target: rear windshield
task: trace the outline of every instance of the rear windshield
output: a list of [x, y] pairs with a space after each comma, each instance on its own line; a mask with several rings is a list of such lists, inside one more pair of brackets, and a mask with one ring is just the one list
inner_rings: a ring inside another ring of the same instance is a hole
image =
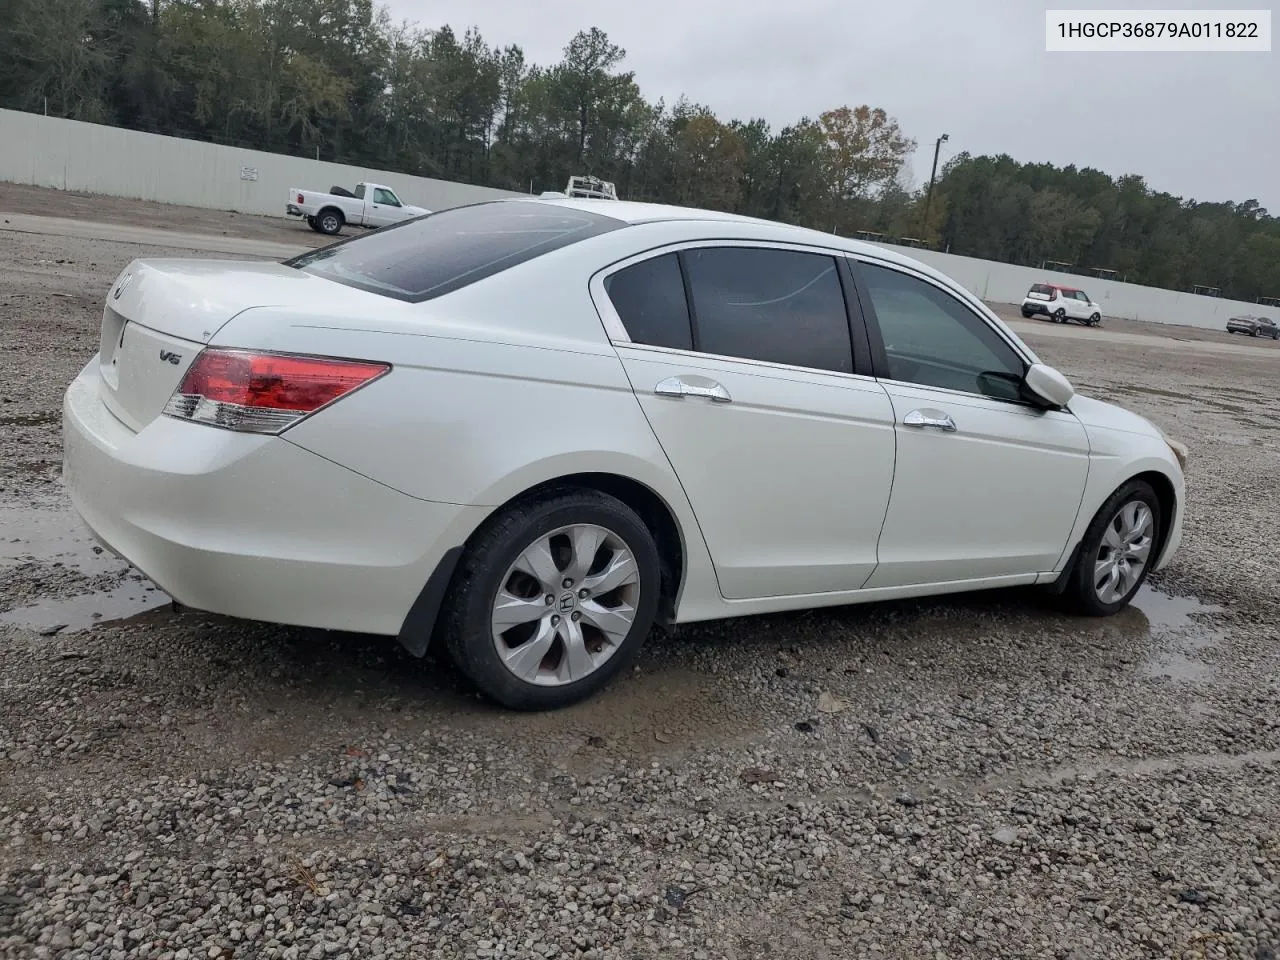
[[1030, 293], [1033, 293], [1046, 295], [1050, 297], [1054, 295], [1055, 288], [1045, 284], [1036, 284], [1031, 287]]
[[377, 230], [292, 259], [286, 265], [353, 287], [405, 301], [419, 302], [438, 297], [556, 249], [624, 226], [621, 220], [550, 204], [515, 201], [494, 201], [444, 210]]

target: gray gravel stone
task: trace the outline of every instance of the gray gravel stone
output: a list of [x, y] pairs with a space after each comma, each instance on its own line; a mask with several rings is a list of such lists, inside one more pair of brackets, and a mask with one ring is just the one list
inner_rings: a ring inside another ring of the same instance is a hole
[[[1183, 551], [1131, 610], [1109, 620], [1072, 619], [1019, 592], [701, 624], [652, 639], [635, 672], [589, 703], [553, 715], [511, 716], [482, 705], [447, 669], [408, 658], [387, 641], [230, 621], [127, 598], [148, 585], [78, 536], [57, 481], [59, 392], [94, 351], [103, 289], [131, 256], [180, 252], [0, 232], [1, 316], [0, 353], [0, 957], [80, 960], [356, 957], [790, 958], [897, 957], [1275, 957], [1280, 944], [1280, 644], [1273, 585], [1280, 560], [1280, 511], [1239, 491], [1274, 488], [1280, 441], [1255, 411], [1273, 400], [1276, 357], [1260, 348], [1258, 357], [1095, 342], [1092, 330], [1029, 339], [1083, 389], [1146, 413], [1193, 450]], [[64, 604], [43, 627], [19, 623], [35, 601]], [[119, 619], [105, 598], [115, 590], [142, 613]], [[819, 690], [839, 699], [842, 711], [814, 716]]]

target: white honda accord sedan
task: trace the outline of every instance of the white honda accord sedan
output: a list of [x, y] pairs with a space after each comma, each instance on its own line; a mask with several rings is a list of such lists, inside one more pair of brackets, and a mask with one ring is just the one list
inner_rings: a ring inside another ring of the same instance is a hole
[[394, 636], [415, 655], [442, 642], [465, 675], [494, 700], [517, 709], [555, 708], [593, 693], [634, 659], [652, 625], [1038, 583], [1087, 615], [1115, 614], [1179, 546], [1183, 512], [1185, 450], [1137, 414], [1078, 395], [976, 298], [937, 271], [887, 249], [795, 227], [697, 210], [615, 201], [532, 198], [495, 201], [442, 211], [277, 263], [157, 259], [133, 261], [107, 293], [99, 352], [66, 391], [64, 477], [76, 509], [99, 538], [184, 605], [241, 618]]

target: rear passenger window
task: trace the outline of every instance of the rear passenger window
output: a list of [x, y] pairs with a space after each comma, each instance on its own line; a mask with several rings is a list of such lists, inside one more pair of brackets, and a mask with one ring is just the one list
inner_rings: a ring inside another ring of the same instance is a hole
[[605, 280], [605, 289], [633, 343], [687, 350], [692, 349], [692, 335], [688, 308], [678, 255], [671, 253], [640, 262], [614, 273]]
[[843, 291], [834, 257], [817, 254], [771, 249], [729, 247], [691, 249], [683, 253], [692, 297], [696, 348], [698, 352], [849, 373], [853, 370], [851, 339]]

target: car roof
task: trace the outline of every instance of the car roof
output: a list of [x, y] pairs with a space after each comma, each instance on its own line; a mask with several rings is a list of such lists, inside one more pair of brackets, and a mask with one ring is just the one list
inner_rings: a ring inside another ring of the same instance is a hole
[[744, 222], [775, 225], [784, 228], [788, 225], [731, 213], [655, 203], [561, 196], [510, 197], [512, 201], [534, 202], [583, 210], [597, 215], [610, 217], [631, 224], [677, 220], [690, 220]]
[[[549, 197], [529, 195], [508, 198], [499, 202], [525, 202], [567, 207], [618, 220], [631, 225], [682, 221], [731, 224], [766, 230], [773, 240], [825, 247], [855, 254], [862, 253], [883, 261], [913, 268], [929, 275], [955, 282], [933, 267], [886, 246], [771, 220], [713, 210], [654, 203], [586, 198]], [[759, 233], [753, 230], [750, 237], [759, 239]]]
[[1048, 287], [1054, 289], [1065, 291], [1079, 291], [1081, 288], [1055, 283], [1038, 282], [1038, 283], [1033, 284], [1033, 287]]

